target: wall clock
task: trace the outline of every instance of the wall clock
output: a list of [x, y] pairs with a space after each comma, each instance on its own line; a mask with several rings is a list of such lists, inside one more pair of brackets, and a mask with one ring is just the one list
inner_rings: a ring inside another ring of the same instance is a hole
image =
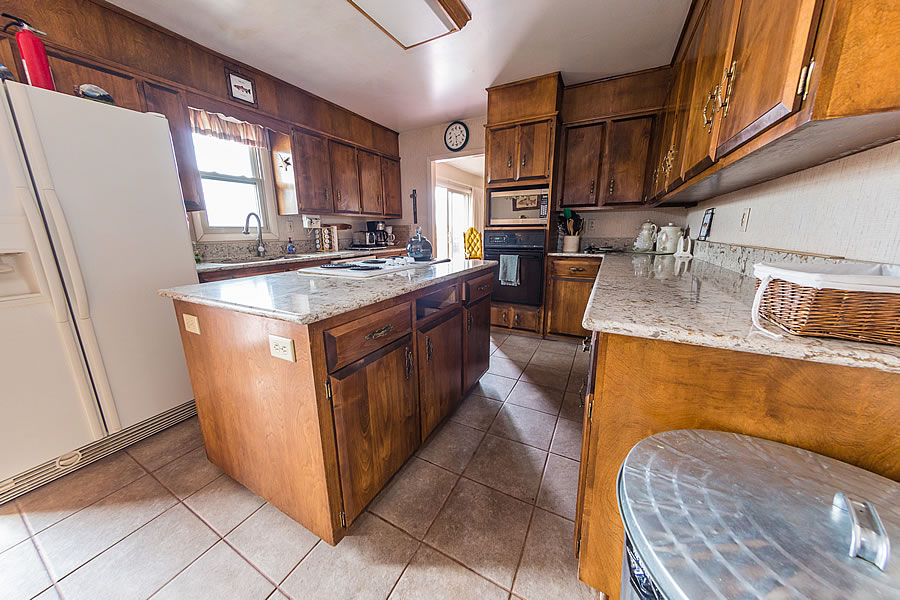
[[455, 121], [447, 127], [444, 136], [444, 141], [447, 148], [452, 151], [457, 152], [463, 149], [468, 142], [469, 132], [467, 127], [462, 121]]

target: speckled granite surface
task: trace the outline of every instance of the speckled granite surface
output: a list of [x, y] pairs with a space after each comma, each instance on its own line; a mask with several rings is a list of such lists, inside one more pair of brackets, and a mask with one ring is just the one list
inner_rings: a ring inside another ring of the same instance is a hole
[[226, 271], [270, 264], [290, 263], [316, 261], [326, 259], [339, 259], [382, 254], [389, 252], [395, 252], [401, 248], [391, 247], [382, 249], [366, 250], [345, 250], [333, 252], [328, 252], [297, 254], [273, 260], [255, 260], [251, 258], [241, 262], [202, 262], [197, 265], [197, 272]]
[[294, 271], [171, 288], [158, 291], [160, 295], [183, 301], [217, 307], [296, 323], [307, 324], [322, 320], [467, 274], [490, 269], [497, 265], [497, 261], [459, 260], [363, 279], [302, 274]]
[[[867, 367], [900, 374], [900, 347], [785, 334], [781, 339], [772, 339], [752, 330], [751, 309], [755, 286], [754, 278], [696, 259], [681, 262], [671, 256], [610, 254], [605, 256], [593, 288], [582, 325], [591, 330], [826, 363], [857, 367]], [[762, 321], [772, 331], [780, 331], [770, 323]]]
[[754, 264], [764, 262], [786, 262], [834, 264], [848, 261], [840, 257], [828, 257], [798, 252], [784, 251], [714, 242], [696, 240], [693, 252], [694, 256], [699, 259], [752, 277]]
[[547, 254], [547, 256], [554, 257], [586, 258], [594, 258], [600, 260], [604, 256], [601, 254], [586, 254], [582, 252], [552, 252]]

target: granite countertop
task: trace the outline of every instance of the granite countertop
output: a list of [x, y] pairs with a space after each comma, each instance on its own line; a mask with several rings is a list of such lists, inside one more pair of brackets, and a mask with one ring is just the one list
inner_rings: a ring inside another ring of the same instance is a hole
[[583, 252], [551, 252], [546, 255], [552, 257], [584, 258], [594, 258], [599, 259], [603, 258], [604, 254], [587, 254]]
[[384, 247], [374, 249], [358, 249], [290, 255], [276, 258], [249, 258], [245, 261], [237, 262], [200, 262], [196, 266], [198, 272], [211, 272], [233, 270], [275, 264], [306, 262], [334, 259], [340, 259], [383, 254], [388, 252], [395, 253], [399, 250], [405, 250], [402, 246]]
[[583, 326], [588, 330], [662, 340], [848, 366], [873, 368], [900, 374], [900, 347], [827, 338], [795, 336], [782, 331], [763, 318], [762, 324], [771, 331], [785, 334], [781, 339], [773, 339], [754, 331], [751, 321], [751, 309], [755, 288], [755, 279], [697, 259], [681, 261], [671, 256], [606, 254], [600, 267], [583, 320]]
[[302, 324], [312, 323], [405, 294], [438, 283], [497, 266], [497, 261], [467, 260], [456, 260], [373, 277], [357, 279], [335, 276], [305, 274], [293, 271], [170, 288], [158, 291], [160, 295], [187, 302], [217, 307]]

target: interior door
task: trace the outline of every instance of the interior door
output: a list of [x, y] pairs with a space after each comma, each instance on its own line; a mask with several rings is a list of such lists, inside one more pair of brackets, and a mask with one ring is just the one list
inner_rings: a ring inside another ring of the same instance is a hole
[[430, 434], [440, 421], [452, 411], [462, 397], [462, 316], [457, 310], [453, 316], [437, 324], [416, 332], [416, 341], [418, 360], [421, 436], [422, 441]]
[[517, 172], [516, 149], [517, 126], [496, 129], [489, 129], [488, 134], [488, 154], [489, 158], [488, 171], [488, 181], [491, 183], [505, 181], [514, 181]]
[[718, 140], [717, 157], [722, 156], [798, 109], [802, 99], [798, 92], [799, 77], [811, 51], [820, 0], [742, 0], [729, 71], [723, 84], [722, 122]]
[[137, 81], [130, 75], [97, 65], [93, 65], [74, 58], [61, 55], [51, 51], [47, 54], [56, 90], [71, 95], [78, 95], [74, 92], [81, 84], [92, 84], [100, 87], [109, 93], [117, 106], [139, 111], [143, 110]]
[[328, 145], [331, 167], [332, 182], [334, 193], [334, 211], [341, 213], [360, 213], [359, 180], [357, 162], [357, 151], [354, 147], [331, 140]]
[[597, 206], [603, 148], [605, 123], [585, 126], [568, 128], [566, 134], [565, 163], [563, 177], [563, 192], [559, 206]]
[[519, 125], [518, 179], [541, 178], [549, 177], [551, 126], [551, 121], [548, 121]]
[[464, 380], [463, 389], [464, 393], [473, 387], [489, 368], [490, 354], [491, 301], [488, 295], [464, 308]]
[[388, 217], [402, 217], [402, 207], [400, 165], [399, 161], [382, 157], [381, 162], [383, 192], [384, 198], [384, 215]]
[[338, 454], [338, 460], [346, 520], [348, 525], [352, 522], [419, 445], [418, 411], [415, 368], [412, 335], [407, 336], [339, 370], [330, 377]]
[[382, 215], [384, 211], [382, 192], [382, 178], [381, 159], [379, 155], [360, 149], [357, 154], [359, 173], [360, 203], [362, 213], [372, 215]]
[[646, 200], [645, 192], [649, 149], [654, 117], [643, 117], [639, 118], [611, 122], [607, 139], [606, 152], [608, 168], [608, 177], [603, 190], [601, 204], [608, 205], [640, 204]]
[[301, 210], [309, 212], [333, 212], [334, 208], [331, 192], [331, 176], [329, 164], [328, 143], [325, 138], [299, 130], [294, 130], [292, 137], [292, 146], [298, 198]]
[[187, 212], [204, 210], [205, 206], [202, 193], [202, 187], [194, 149], [187, 105], [183, 92], [144, 81], [144, 93], [148, 111], [163, 114], [168, 120], [185, 209]]

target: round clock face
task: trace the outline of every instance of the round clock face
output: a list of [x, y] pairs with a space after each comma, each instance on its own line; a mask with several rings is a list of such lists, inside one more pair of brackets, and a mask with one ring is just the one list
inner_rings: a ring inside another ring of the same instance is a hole
[[459, 151], [465, 146], [468, 140], [468, 129], [464, 123], [457, 121], [450, 124], [446, 129], [444, 139], [446, 147], [452, 151]]

